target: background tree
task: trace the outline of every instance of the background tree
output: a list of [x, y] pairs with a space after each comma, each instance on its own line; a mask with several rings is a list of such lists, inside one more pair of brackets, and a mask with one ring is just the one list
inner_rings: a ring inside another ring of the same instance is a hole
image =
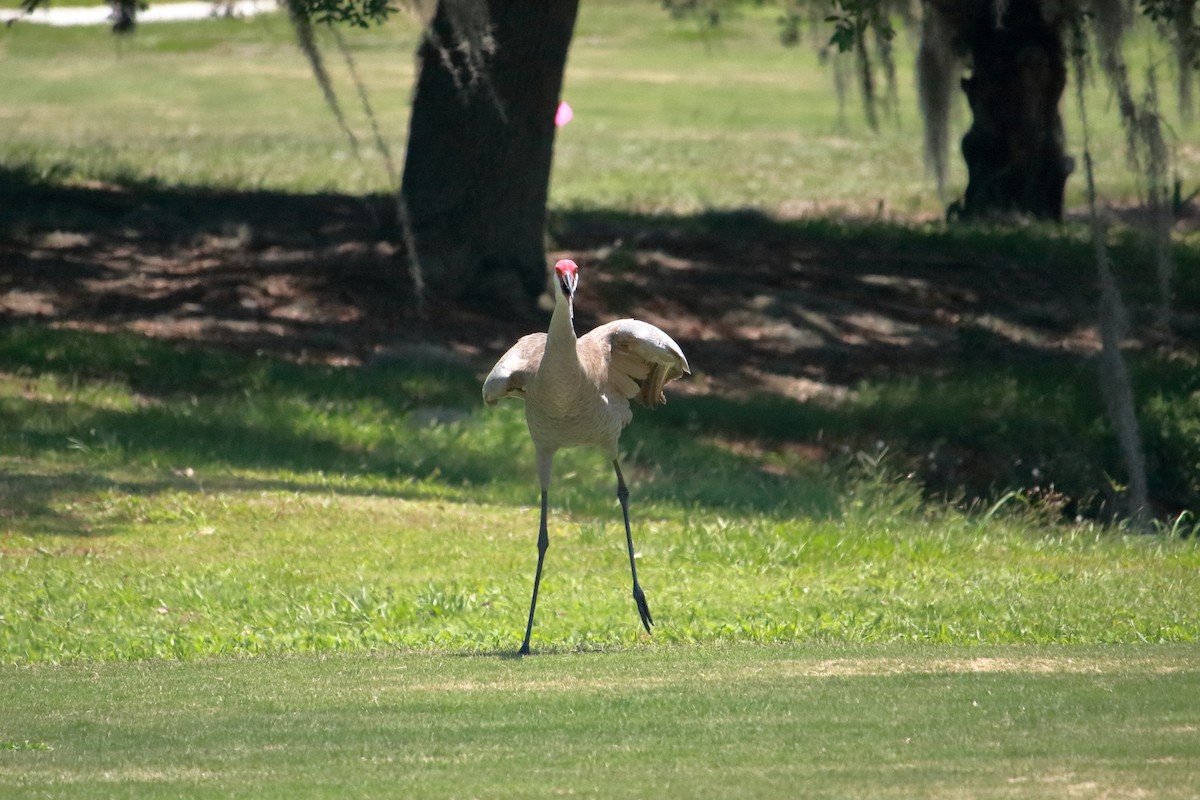
[[[967, 218], [1014, 211], [1054, 220], [1062, 218], [1065, 182], [1075, 163], [1067, 154], [1059, 104], [1066, 84], [1067, 66], [1061, 31], [1071, 12], [1065, 5], [1034, 0], [924, 0], [927, 17], [918, 58], [922, 107], [929, 127], [939, 131], [937, 143], [925, 151], [941, 162], [947, 121], [933, 115], [949, 113], [950, 103], [944, 94], [954, 83], [944, 71], [959, 69], [963, 61], [970, 65], [971, 74], [959, 82], [971, 110], [972, 122], [960, 145], [970, 180], [955, 213]], [[944, 161], [934, 171], [944, 177]]]
[[[530, 312], [546, 287], [545, 218], [555, 133], [555, 116], [579, 0], [540, 2], [536, 0], [440, 0], [429, 21], [417, 53], [418, 67], [406, 152], [397, 205], [415, 289], [419, 295], [428, 286], [434, 296], [468, 301], [491, 313], [515, 317]], [[311, 23], [345, 23], [364, 26], [384, 21], [395, 9], [385, 0], [288, 0], [298, 39], [334, 113], [341, 121], [341, 113], [312, 38]]]
[[436, 293], [472, 300], [479, 306], [505, 315], [527, 311], [546, 286], [545, 219], [555, 133], [555, 116], [579, 0], [488, 0], [485, 7], [469, 2], [441, 2], [419, 50], [419, 72], [413, 104], [401, 194], [423, 276]]
[[[498, 315], [519, 316], [532, 311], [546, 286], [545, 219], [558, 105], [568, 50], [578, 9], [578, 0], [439, 0], [417, 51], [418, 71], [397, 208], [417, 293], [427, 286], [436, 296], [469, 301]], [[299, 42], [329, 105], [355, 149], [358, 145], [344, 119], [314, 38], [313, 24], [349, 24], [363, 27], [386, 21], [397, 9], [392, 0], [285, 0]], [[141, 0], [115, 0], [114, 32], [132, 32]], [[30, 11], [47, 0], [21, 0]]]
[[[1137, 152], [1162, 151], [1160, 130], [1155, 144], [1149, 118], [1158, 112], [1137, 110], [1120, 46], [1134, 19], [1134, 8], [1127, 0], [922, 0], [925, 12], [918, 62], [919, 91], [926, 128], [926, 152], [940, 183], [945, 180], [950, 106], [954, 72], [971, 71], [960, 83], [972, 113], [972, 124], [962, 140], [962, 153], [970, 178], [961, 203], [953, 210], [968, 218], [1015, 210], [1040, 218], [1061, 219], [1064, 186], [1075, 160], [1067, 154], [1059, 104], [1065, 85], [1072, 49], [1097, 60], [1114, 90], [1129, 137], [1131, 165], [1140, 173], [1152, 165]], [[1160, 37], [1175, 52], [1181, 113], [1186, 118], [1190, 108], [1191, 87], [1198, 67], [1195, 0], [1140, 0], [1140, 12], [1156, 22]], [[1161, 182], [1159, 178], [1148, 177], [1150, 185]]]
[[[1200, 30], [1197, 26], [1196, 0], [920, 0], [921, 14], [914, 13], [913, 0], [792, 0], [784, 4], [781, 38], [786, 45], [800, 42], [800, 26], [809, 19], [832, 33], [819, 40], [821, 49], [828, 43], [855, 57], [870, 126], [877, 126], [876, 62], [889, 79], [888, 101], [893, 94], [892, 19], [921, 29], [916, 67], [920, 106], [925, 125], [925, 154], [941, 192], [946, 184], [950, 118], [956, 92], [963, 91], [973, 120], [960, 145], [970, 180], [961, 200], [951, 205], [951, 217], [979, 217], [1014, 212], [1055, 220], [1062, 218], [1064, 185], [1076, 162], [1067, 152], [1059, 105], [1065, 86], [1073, 48], [1098, 61], [1113, 90], [1130, 137], [1130, 165], [1152, 186], [1165, 187], [1165, 182], [1149, 174], [1163, 149], [1153, 142], [1158, 113], [1135, 103], [1121, 47], [1136, 15], [1152, 20], [1166, 52], [1173, 53], [1180, 114], [1185, 123], [1192, 115], [1192, 88], [1200, 68]], [[666, 0], [674, 9], [728, 5], [736, 0]], [[1173, 203], [1181, 206], [1181, 190], [1175, 185]], [[701, 18], [720, 18], [707, 11]], [[1150, 190], [1147, 203], [1157, 203]]]

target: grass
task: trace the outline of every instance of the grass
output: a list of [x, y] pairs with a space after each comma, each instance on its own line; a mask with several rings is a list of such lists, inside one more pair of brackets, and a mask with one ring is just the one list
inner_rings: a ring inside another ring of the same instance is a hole
[[[3, 532], [0, 536], [0, 660], [9, 664], [417, 648], [469, 653], [505, 651], [524, 623], [533, 559], [536, 517], [532, 454], [519, 408], [479, 409], [476, 378], [465, 365], [409, 363], [348, 370], [210, 352], [133, 337], [17, 329], [2, 337], [0, 395]], [[1053, 499], [1014, 493], [991, 509], [929, 505], [918, 483], [898, 476], [885, 455], [861, 453], [855, 463], [829, 466], [735, 454], [708, 437], [679, 436], [688, 428], [720, 432], [732, 415], [699, 399], [670, 404], [681, 416], [644, 413], [623, 441], [631, 477], [642, 575], [659, 625], [654, 642], [1081, 644], [1196, 641], [1200, 627], [1192, 585], [1200, 562], [1199, 540], [1125, 535], [1090, 522], [1063, 526]], [[553, 541], [535, 644], [548, 649], [625, 648], [644, 641], [632, 617], [612, 477], [603, 459], [585, 451], [563, 453], [553, 494]], [[792, 408], [752, 410], [752, 417], [785, 432]], [[427, 416], [433, 406], [464, 409], [441, 423]], [[878, 401], [844, 411], [851, 426]]]
[[837, 798], [924, 797], [1027, 798], [1090, 796], [1192, 797], [1199, 774], [1193, 758], [1200, 683], [1194, 647], [1096, 648], [749, 647], [643, 648], [627, 652], [525, 660], [428, 654], [109, 664], [61, 668], [0, 668], [7, 700], [0, 745], [0, 784], [6, 797], [215, 797], [233, 794], [260, 797], [392, 796], [447, 797], [792, 797]]
[[[642, 582], [658, 625], [652, 639], [639, 631], [609, 467], [595, 453], [564, 453], [557, 464], [548, 559], [531, 659], [511, 659], [523, 630], [535, 555], [536, 481], [520, 408], [480, 409], [476, 366], [425, 358], [351, 370], [119, 336], [6, 325], [0, 333], [0, 791], [6, 797], [408, 796], [1035, 797], [1102, 796], [1195, 797], [1200, 633], [1196, 375], [1181, 363], [1147, 354], [1135, 363], [1150, 455], [1180, 515], [1149, 537], [1065, 514], [1061, 499], [1103, 484], [1114, 453], [1084, 366], [993, 363], [982, 324], [962, 364], [934, 378], [875, 378], [837, 408], [772, 399], [681, 398], [637, 419], [623, 440]], [[587, 3], [582, 10], [565, 89], [578, 117], [559, 137], [552, 198], [557, 226], [596, 206], [631, 215], [751, 207], [787, 216], [812, 209], [935, 215], [940, 205], [918, 164], [915, 115], [870, 136], [852, 107], [844, 120], [810, 52], [775, 47], [769, 11], [747, 11], [715, 32], [668, 20], [654, 4]], [[0, 36], [7, 97], [0, 115], [0, 162], [49, 180], [365, 193], [387, 188], [380, 166], [351, 159], [278, 15], [242, 23], [220, 20], [143, 28], [134, 39], [115, 42], [99, 31], [14, 27]], [[857, 226], [817, 218], [805, 235], [844, 242], [847, 252], [959, 250], [1083, 270], [1088, 244], [1075, 233]], [[415, 30], [402, 24], [347, 35], [397, 153], [402, 150]], [[965, 448], [1010, 464], [1012, 483], [936, 502], [919, 479], [923, 458], [956, 459]], [[848, 448], [825, 464], [796, 453], [817, 430]], [[1197, 295], [1194, 249], [1183, 243], [1178, 291], [1184, 303]], [[1111, 167], [1102, 173], [1109, 197], [1131, 197], [1130, 179]], [[1096, 151], [1120, 162], [1120, 136], [1109, 120]], [[1181, 179], [1196, 184], [1196, 151], [1179, 144]], [[1078, 481], [1029, 492], [1033, 470]], [[682, 218], [720, 238], [720, 215]], [[1139, 248], [1114, 235], [1118, 254]]]
[[[847, 211], [857, 214], [939, 215], [943, 206], [921, 163], [920, 125], [909, 56], [899, 59], [899, 117], [872, 135], [853, 96], [841, 112], [830, 74], [809, 46], [790, 49], [778, 45], [775, 9], [748, 7], [727, 16], [719, 29], [703, 29], [693, 20], [673, 20], [653, 3], [605, 2], [582, 5], [563, 92], [576, 110], [576, 119], [559, 133], [550, 200], [555, 209], [587, 207], [692, 213], [712, 208], [755, 208], [791, 216]], [[244, 21], [223, 20], [144, 25], [133, 38], [115, 41], [99, 29], [64, 30], [25, 24], [8, 29], [0, 40], [0, 54], [9, 83], [0, 124], [0, 164], [29, 167], [37, 174], [88, 180], [150, 179], [168, 183], [295, 191], [385, 192], [390, 187], [381, 160], [366, 146], [364, 162], [356, 160], [332, 119], [282, 16], [268, 14]], [[344, 33], [391, 149], [404, 152], [412, 62], [419, 31], [402, 15], [380, 29]], [[1109, 200], [1126, 201], [1139, 193], [1123, 162], [1123, 136], [1099, 81], [1091, 90], [1094, 152], [1102, 193]], [[1177, 171], [1186, 194], [1200, 184], [1200, 152], [1190, 145], [1184, 125], [1167, 110]], [[346, 67], [330, 42], [326, 56], [353, 125], [363, 142], [371, 141], [369, 125], [357, 105]], [[1137, 39], [1129, 46], [1134, 75], [1140, 75], [1154, 42]], [[1072, 102], [1063, 101], [1070, 150], [1077, 153], [1081, 137]], [[960, 192], [967, 176], [959, 158], [952, 158], [951, 192]], [[1069, 181], [1069, 205], [1082, 205], [1082, 180]], [[131, 74], [138, 75], [137, 92], [128, 91]]]

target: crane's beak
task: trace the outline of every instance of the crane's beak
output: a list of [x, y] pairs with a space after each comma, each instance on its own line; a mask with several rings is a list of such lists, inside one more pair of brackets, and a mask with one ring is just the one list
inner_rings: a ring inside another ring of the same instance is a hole
[[573, 320], [574, 315], [573, 312], [573, 298], [572, 294], [564, 292], [565, 297], [567, 305], [569, 319]]
[[564, 259], [555, 264], [555, 276], [558, 291], [567, 302], [567, 306], [570, 318], [573, 319], [573, 299], [578, 283], [577, 265], [569, 259]]
[[576, 273], [572, 272], [562, 271], [558, 275], [559, 286], [565, 298], [572, 301], [578, 284], [578, 277]]

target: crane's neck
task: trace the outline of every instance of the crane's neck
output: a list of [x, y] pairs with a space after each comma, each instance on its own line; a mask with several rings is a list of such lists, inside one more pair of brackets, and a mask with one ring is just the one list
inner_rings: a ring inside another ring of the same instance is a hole
[[578, 356], [576, 348], [576, 336], [573, 324], [573, 302], [556, 287], [556, 303], [549, 325], [543, 362], [550, 361], [557, 368], [565, 368], [568, 364], [578, 368]]
[[571, 317], [571, 301], [560, 291], [556, 291], [556, 305], [550, 321], [544, 351], [536, 377], [529, 396], [540, 412], [551, 417], [567, 417], [577, 412], [588, 392], [594, 390], [589, 382], [578, 353], [576, 337]]

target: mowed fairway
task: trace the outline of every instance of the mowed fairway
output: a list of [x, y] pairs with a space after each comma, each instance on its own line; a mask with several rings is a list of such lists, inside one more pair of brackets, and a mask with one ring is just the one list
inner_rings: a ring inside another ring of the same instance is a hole
[[1200, 654], [1194, 646], [944, 648], [738, 647], [639, 650], [530, 658], [419, 653], [324, 658], [296, 657], [18, 668], [0, 670], [5, 704], [0, 756], [0, 789], [5, 797], [560, 797], [828, 797], [895, 798], [1196, 797], [1200, 786]]

